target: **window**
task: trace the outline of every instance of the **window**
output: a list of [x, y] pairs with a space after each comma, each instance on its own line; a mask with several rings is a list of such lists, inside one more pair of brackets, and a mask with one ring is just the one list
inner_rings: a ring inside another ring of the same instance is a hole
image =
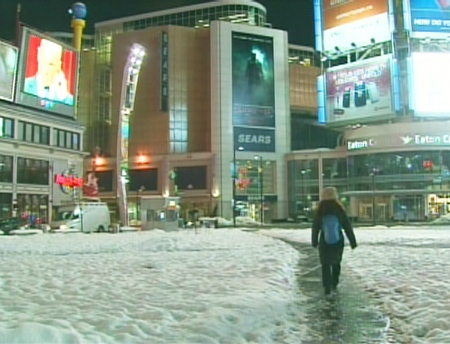
[[13, 157], [11, 156], [0, 155], [0, 182], [9, 183], [13, 182]]
[[31, 123], [19, 121], [19, 139], [23, 141], [39, 144], [43, 144], [47, 145], [50, 143], [49, 138], [49, 127]]
[[76, 150], [80, 150], [80, 134], [67, 131], [59, 129], [55, 129], [53, 130], [53, 134], [52, 145], [53, 145], [57, 147]]
[[41, 160], [19, 157], [17, 159], [17, 182], [22, 184], [45, 185], [49, 185], [49, 162], [45, 160]]
[[3, 138], [14, 138], [14, 122], [12, 119], [0, 117], [0, 137]]

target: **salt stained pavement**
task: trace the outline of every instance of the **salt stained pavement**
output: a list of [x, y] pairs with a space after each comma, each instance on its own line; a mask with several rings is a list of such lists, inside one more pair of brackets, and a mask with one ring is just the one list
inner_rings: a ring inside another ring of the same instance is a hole
[[[355, 231], [359, 247], [352, 252], [348, 247], [344, 254], [343, 266], [345, 270], [352, 271], [384, 312], [390, 317], [392, 330], [396, 343], [404, 343], [413, 344], [450, 343], [450, 225], [438, 227], [415, 227], [411, 226], [395, 227], [356, 228]], [[297, 242], [310, 243], [310, 230], [279, 230], [264, 231], [264, 234]]]
[[299, 256], [298, 252], [283, 242], [266, 236], [233, 229], [202, 229], [199, 234], [190, 231], [170, 232], [156, 231], [113, 234], [44, 234], [29, 236], [0, 236], [0, 342], [9, 344], [100, 343], [296, 343], [306, 336], [307, 326], [297, 302], [302, 297], [298, 293], [295, 274]]

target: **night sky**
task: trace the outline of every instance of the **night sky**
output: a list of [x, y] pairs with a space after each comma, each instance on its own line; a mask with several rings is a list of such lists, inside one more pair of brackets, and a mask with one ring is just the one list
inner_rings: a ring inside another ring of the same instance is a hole
[[[22, 3], [21, 20], [28, 25], [43, 31], [70, 31], [70, 16], [67, 11], [70, 6], [76, 0], [0, 0], [0, 39], [14, 40], [15, 22], [17, 3]], [[313, 0], [257, 0], [266, 7], [268, 14], [268, 20], [274, 28], [285, 30], [289, 32], [289, 43], [309, 46], [313, 47], [314, 41], [313, 12]], [[208, 2], [204, 0], [83, 0], [88, 9], [87, 28], [84, 33], [94, 33], [94, 23], [105, 20], [143, 13]]]

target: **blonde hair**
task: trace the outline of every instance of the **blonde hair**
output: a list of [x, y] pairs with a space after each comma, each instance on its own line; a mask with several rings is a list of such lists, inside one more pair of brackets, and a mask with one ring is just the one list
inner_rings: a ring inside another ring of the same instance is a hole
[[323, 189], [321, 195], [321, 201], [333, 200], [338, 201], [338, 193], [336, 188], [334, 187], [327, 187]]

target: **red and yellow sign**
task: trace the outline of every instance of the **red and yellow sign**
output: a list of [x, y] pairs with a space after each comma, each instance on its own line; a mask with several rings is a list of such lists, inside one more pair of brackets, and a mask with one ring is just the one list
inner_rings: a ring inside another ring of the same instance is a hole
[[68, 171], [64, 171], [63, 173], [55, 175], [54, 182], [60, 186], [62, 192], [66, 194], [70, 194], [73, 190], [75, 188], [79, 188], [83, 187], [83, 179], [72, 174]]

